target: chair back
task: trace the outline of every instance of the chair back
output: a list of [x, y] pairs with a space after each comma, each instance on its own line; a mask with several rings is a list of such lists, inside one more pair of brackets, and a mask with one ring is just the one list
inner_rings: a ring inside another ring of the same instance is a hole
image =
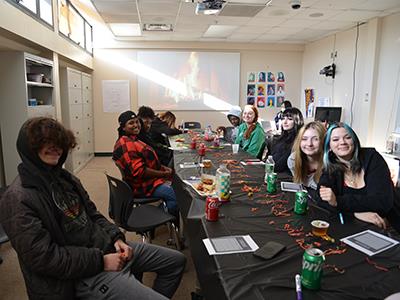
[[201, 126], [200, 122], [192, 121], [188, 122], [184, 122], [184, 128], [187, 129], [200, 129], [201, 127]]
[[132, 191], [128, 184], [123, 181], [106, 174], [107, 179], [109, 187], [109, 214], [110, 218], [114, 220], [115, 224], [120, 227], [124, 228], [129, 217], [132, 211], [134, 203]]

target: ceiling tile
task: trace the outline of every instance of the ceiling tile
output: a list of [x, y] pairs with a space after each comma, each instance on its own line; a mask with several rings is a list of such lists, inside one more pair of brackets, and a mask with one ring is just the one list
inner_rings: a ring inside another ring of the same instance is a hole
[[280, 34], [284, 35], [288, 35], [296, 33], [303, 30], [305, 28], [301, 28], [300, 26], [296, 28], [290, 28], [278, 27], [274, 27], [267, 31], [267, 34], [271, 34], [280, 35]]
[[335, 16], [332, 20], [341, 21], [354, 21], [352, 22], [364, 21], [374, 17], [380, 12], [376, 11], [364, 11], [350, 10], [339, 14]]
[[357, 24], [356, 22], [342, 21], [333, 21], [325, 20], [315, 25], [315, 29], [316, 28], [324, 30], [345, 30]]
[[108, 14], [131, 14], [129, 15], [136, 13], [136, 7], [135, 3], [129, 2], [111, 2], [99, 1], [94, 4], [96, 8], [99, 13], [104, 12]]
[[[319, 1], [313, 4], [311, 8], [316, 8], [335, 9], [335, 10], [352, 9], [363, 8], [363, 4], [368, 0], [319, 0]], [[383, 0], [374, 0], [377, 2], [381, 2]]]
[[245, 25], [252, 26], [276, 26], [280, 24], [281, 24], [287, 20], [287, 18], [281, 17], [271, 17], [267, 18], [263, 17], [256, 17], [252, 19]]
[[122, 15], [117, 15], [101, 13], [101, 15], [103, 19], [106, 23], [139, 23], [139, 19], [138, 15], [128, 15], [130, 14]]
[[151, 3], [146, 0], [147, 1], [139, 1], [139, 9], [140, 13], [147, 14], [153, 14], [157, 11], [157, 14], [168, 15], [176, 15], [179, 6], [178, 2], [173, 3], [175, 4], [159, 2], [160, 3]]
[[217, 23], [223, 25], [244, 25], [248, 23], [253, 18], [245, 17], [232, 17], [222, 16], [218, 16], [217, 19]]
[[236, 30], [237, 26], [223, 25], [210, 25], [206, 32], [204, 33], [203, 37], [221, 38], [225, 38], [230, 35], [232, 34], [232, 32]]
[[320, 22], [321, 21], [315, 20], [297, 19], [289, 19], [291, 20], [287, 20], [279, 25], [281, 27], [287, 27], [292, 28], [290, 27], [296, 28], [300, 27], [307, 28], [312, 26]]
[[382, 1], [372, 0], [368, 0], [362, 5], [362, 9], [369, 10], [386, 10], [399, 8], [400, 10], [400, 1], [398, 0], [386, 0]]
[[[297, 18], [315, 20], [324, 20], [332, 18], [337, 15], [343, 12], [343, 10], [325, 9], [321, 8], [321, 9], [308, 8], [303, 10], [302, 10], [295, 16], [296, 20]], [[317, 17], [311, 17], [310, 15], [316, 14], [320, 14], [321, 13], [324, 15]]]
[[156, 24], [165, 23], [173, 24], [175, 23], [175, 19], [174, 17], [170, 17], [153, 15], [142, 15], [141, 17], [142, 23], [158, 23]]

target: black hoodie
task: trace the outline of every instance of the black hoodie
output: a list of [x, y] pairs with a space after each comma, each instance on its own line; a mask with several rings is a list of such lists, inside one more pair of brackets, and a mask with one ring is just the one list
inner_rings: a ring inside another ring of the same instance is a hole
[[74, 280], [95, 275], [103, 271], [103, 255], [108, 252], [114, 252], [113, 243], [120, 238], [124, 238], [119, 229], [99, 213], [78, 179], [62, 168], [68, 153], [63, 153], [57, 166], [50, 167], [41, 161], [37, 153], [32, 152], [27, 143], [26, 125], [22, 126], [17, 141], [17, 149], [22, 161], [18, 168], [19, 175], [5, 193], [0, 204], [0, 220], [18, 256], [30, 299], [74, 299]]

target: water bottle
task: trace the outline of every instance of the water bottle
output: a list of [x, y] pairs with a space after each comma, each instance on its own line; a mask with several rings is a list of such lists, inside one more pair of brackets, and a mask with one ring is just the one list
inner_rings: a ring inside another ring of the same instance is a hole
[[226, 202], [230, 200], [230, 180], [231, 174], [229, 170], [227, 168], [225, 164], [221, 164], [219, 168], [217, 169], [216, 174], [216, 193], [218, 198], [220, 202]]
[[264, 182], [267, 182], [267, 178], [269, 174], [274, 173], [274, 169], [275, 163], [273, 159], [272, 155], [269, 155], [265, 163], [265, 177]]

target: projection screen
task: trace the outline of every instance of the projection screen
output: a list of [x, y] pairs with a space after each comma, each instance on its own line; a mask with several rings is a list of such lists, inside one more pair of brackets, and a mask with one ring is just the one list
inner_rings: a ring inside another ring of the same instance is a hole
[[180, 52], [158, 51], [139, 51], [137, 61], [140, 68], [140, 72], [138, 72], [138, 100], [139, 106], [145, 105], [161, 111], [170, 110], [229, 110], [232, 105], [239, 105], [240, 59], [240, 53], [202, 52]]

